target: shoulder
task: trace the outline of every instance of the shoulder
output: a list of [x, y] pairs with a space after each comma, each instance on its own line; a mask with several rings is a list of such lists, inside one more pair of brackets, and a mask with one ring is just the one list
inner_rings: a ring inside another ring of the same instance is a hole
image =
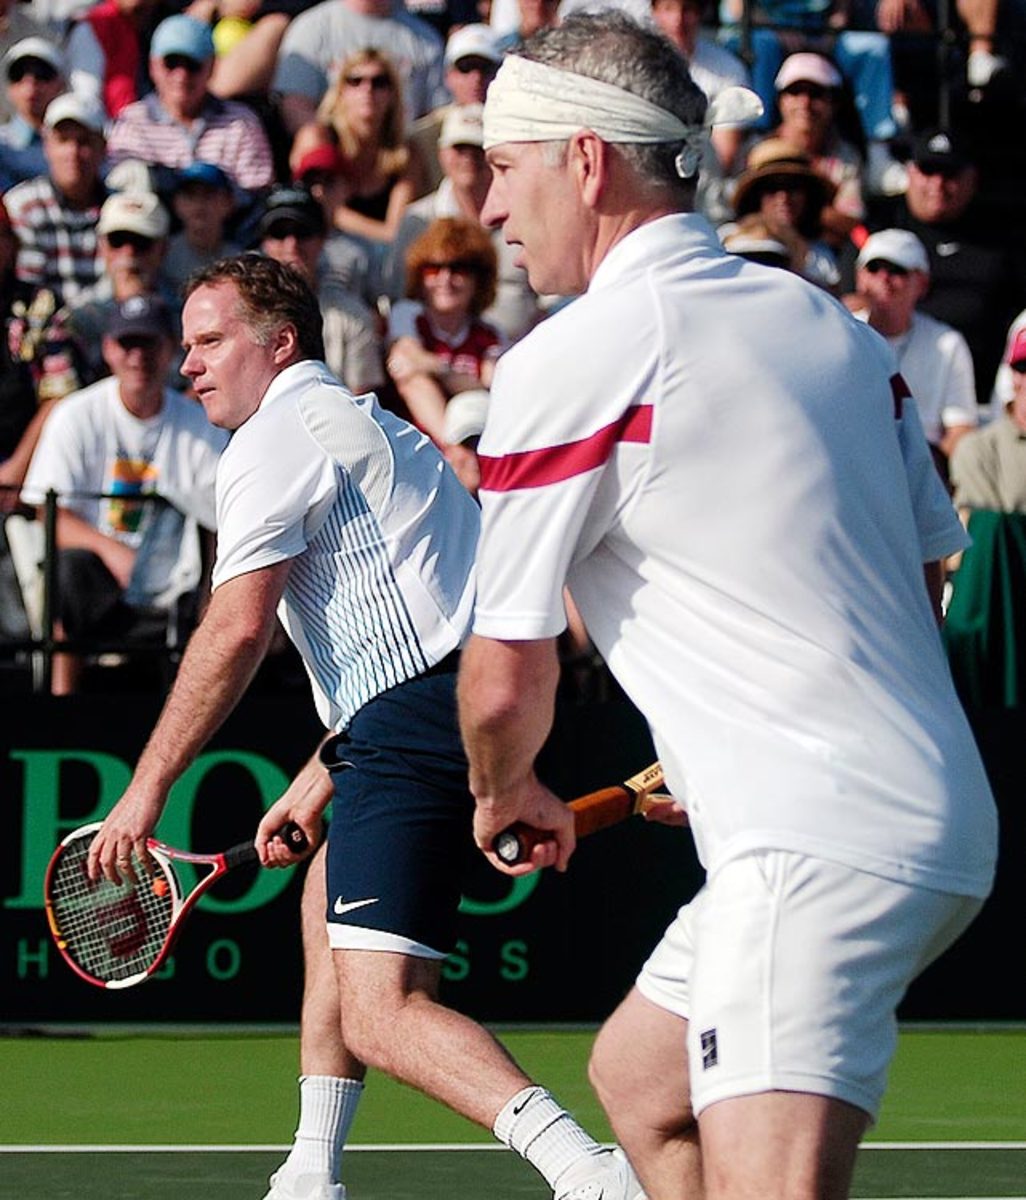
[[149, 109], [145, 99], [141, 99], [132, 102], [122, 108], [115, 120], [111, 129], [112, 137], [121, 128], [127, 125], [136, 125], [142, 123], [149, 123], [150, 119]]
[[395, 11], [386, 19], [403, 28], [416, 40], [432, 50], [441, 54], [444, 48], [444, 40], [435, 28], [403, 7]]
[[49, 178], [45, 175], [41, 175], [17, 184], [6, 192], [3, 197], [4, 207], [12, 218], [24, 212], [35, 204], [42, 200], [52, 198], [54, 194]]
[[114, 379], [108, 377], [66, 396], [57, 403], [47, 421], [47, 427], [52, 426], [58, 430], [91, 423], [108, 415], [117, 401]]

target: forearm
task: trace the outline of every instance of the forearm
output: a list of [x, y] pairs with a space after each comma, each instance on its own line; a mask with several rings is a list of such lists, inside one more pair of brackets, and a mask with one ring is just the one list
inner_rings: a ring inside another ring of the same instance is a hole
[[138, 763], [131, 785], [163, 796], [232, 711], [255, 674], [265, 654], [275, 627], [275, 610], [284, 582], [282, 564], [233, 579], [214, 592], [202, 622], [189, 642], [173, 688], [156, 727]]
[[396, 381], [398, 390], [416, 425], [437, 444], [444, 442], [444, 417], [447, 400], [446, 394], [432, 376], [422, 373], [417, 373]]
[[504, 796], [513, 794], [534, 776], [534, 762], [551, 729], [559, 670], [555, 639], [509, 643], [473, 636], [462, 653], [459, 683], [459, 700], [461, 731], [470, 766], [470, 788], [480, 804], [502, 804]]

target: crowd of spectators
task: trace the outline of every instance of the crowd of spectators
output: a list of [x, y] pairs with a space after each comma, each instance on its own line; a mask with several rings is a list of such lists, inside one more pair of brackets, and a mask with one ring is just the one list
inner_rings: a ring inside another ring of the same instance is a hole
[[[436, 440], [472, 491], [477, 478], [474, 448], [487, 413], [488, 385], [497, 356], [568, 298], [536, 295], [500, 233], [480, 223], [490, 175], [482, 145], [482, 104], [504, 54], [584, 0], [195, 0], [181, 10], [163, 0], [0, 0], [0, 295], [7, 337], [0, 352], [0, 510], [30, 514], [46, 489], [33, 459], [43, 435], [48, 458], [66, 420], [46, 430], [54, 409], [119, 372], [167, 370], [149, 399], [158, 424], [179, 410], [161, 397], [191, 398], [162, 334], [176, 338], [181, 286], [191, 271], [223, 255], [251, 250], [290, 264], [307, 278], [322, 303], [329, 365], [354, 393], [371, 390]], [[963, 480], [1006, 458], [1022, 439], [1021, 358], [1008, 358], [1026, 321], [1026, 249], [1019, 126], [1025, 96], [1018, 83], [1026, 38], [1017, 0], [962, 0], [945, 31], [927, 1], [725, 0], [718, 12], [700, 0], [616, 0], [676, 44], [709, 98], [740, 82], [761, 93], [765, 114], [748, 127], [717, 127], [704, 154], [699, 204], [729, 250], [806, 275], [890, 340], [915, 395], [942, 472], [959, 445]], [[125, 304], [155, 305], [167, 327], [144, 355], [125, 329]], [[90, 467], [89, 484], [99, 493], [114, 492], [126, 448], [115, 444], [110, 462]], [[170, 497], [150, 463], [136, 488]], [[1021, 497], [1021, 489], [999, 482], [988, 495]]]

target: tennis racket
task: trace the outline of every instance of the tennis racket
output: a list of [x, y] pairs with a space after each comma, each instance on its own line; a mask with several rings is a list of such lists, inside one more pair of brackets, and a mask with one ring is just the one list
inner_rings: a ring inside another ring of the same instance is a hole
[[[568, 807], [574, 812], [575, 835], [579, 838], [615, 824], [634, 814], [643, 813], [653, 806], [656, 796], [664, 786], [665, 782], [661, 764], [657, 762], [620, 784], [583, 795], [569, 802]], [[537, 829], [519, 822], [498, 833], [493, 841], [492, 850], [504, 865], [513, 866], [529, 861], [534, 846], [551, 838], [551, 832]]]
[[[148, 979], [167, 958], [185, 919], [203, 894], [228, 872], [239, 865], [259, 861], [253, 840], [218, 853], [200, 854], [174, 849], [150, 837], [146, 842], [153, 864], [142, 864], [134, 854], [132, 865], [138, 882], [124, 880], [120, 886], [104, 878], [92, 881], [87, 872], [88, 851], [101, 823], [92, 823], [74, 830], [60, 843], [49, 863], [44, 884], [46, 916], [58, 950], [75, 973], [94, 986], [115, 989], [131, 987]], [[186, 895], [175, 867], [176, 861], [208, 870]], [[279, 832], [293, 852], [302, 853], [308, 842], [301, 828], [290, 822]]]

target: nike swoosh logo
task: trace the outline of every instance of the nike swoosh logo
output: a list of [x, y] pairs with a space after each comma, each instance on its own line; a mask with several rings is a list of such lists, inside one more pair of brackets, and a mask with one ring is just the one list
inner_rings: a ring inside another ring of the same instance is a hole
[[344, 902], [341, 896], [334, 901], [333, 912], [337, 915], [342, 915], [346, 913], [378, 902], [378, 898], [365, 899], [352, 902]]
[[959, 242], [938, 242], [935, 248], [938, 255], [942, 257], [948, 257], [957, 253], [962, 248]]

